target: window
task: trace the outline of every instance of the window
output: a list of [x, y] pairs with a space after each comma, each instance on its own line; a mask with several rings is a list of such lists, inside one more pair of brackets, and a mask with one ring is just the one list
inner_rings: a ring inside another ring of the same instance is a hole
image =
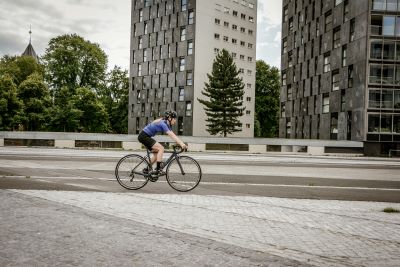
[[245, 28], [244, 27], [240, 27], [240, 29], [241, 33], [245, 33]]
[[382, 31], [383, 35], [390, 36], [394, 36], [395, 28], [395, 17], [393, 16], [384, 16], [383, 19], [383, 29]]
[[252, 88], [252, 85], [249, 83], [247, 83], [247, 88], [250, 89]]
[[282, 44], [283, 48], [282, 53], [283, 54], [287, 52], [288, 41], [287, 43], [287, 38], [284, 38], [283, 41], [283, 46]]
[[187, 71], [186, 76], [186, 85], [193, 85], [193, 72], [191, 71]]
[[229, 27], [229, 22], [224, 21], [224, 27]]
[[292, 96], [293, 92], [292, 91], [292, 87], [290, 83], [287, 87], [287, 100], [292, 100]]
[[348, 88], [352, 88], [353, 86], [353, 65], [350, 65], [348, 68]]
[[253, 35], [253, 30], [250, 30], [249, 28], [248, 33], [249, 35]]
[[186, 104], [186, 108], [185, 115], [188, 116], [192, 116], [192, 103], [189, 101], [187, 101]]
[[223, 39], [223, 41], [228, 42], [229, 40], [228, 36], [224, 36]]
[[254, 22], [254, 18], [250, 16], [248, 18], [249, 22], [253, 22], [252, 23]]
[[143, 41], [142, 36], [139, 36], [138, 39], [138, 49], [142, 49], [143, 45]]
[[188, 13], [188, 24], [190, 25], [194, 23], [194, 14], [193, 10], [190, 10]]
[[329, 113], [329, 94], [323, 94], [322, 109], [322, 113]]
[[331, 136], [330, 136], [332, 140], [336, 140], [337, 139], [338, 131], [338, 113], [332, 113], [331, 116], [331, 121], [330, 130]]
[[193, 53], [193, 41], [191, 40], [189, 40], [187, 44], [187, 55], [192, 55]]
[[248, 62], [252, 62], [253, 60], [253, 58], [251, 57], [249, 57], [247, 58]]
[[224, 7], [224, 12], [225, 14], [229, 14], [230, 12], [230, 8], [226, 7]]
[[215, 54], [219, 53], [219, 48], [214, 48], [214, 53], [217, 53]]
[[386, 6], [385, 4], [386, 0], [373, 0], [372, 7], [373, 5], [373, 10], [385, 10]]
[[146, 62], [147, 60], [147, 49], [144, 49], [143, 52], [143, 61]]
[[345, 44], [342, 48], [342, 67], [346, 66], [347, 64], [347, 47]]
[[139, 22], [142, 22], [143, 20], [143, 11], [141, 8], [139, 11]]
[[341, 111], [343, 112], [345, 111], [346, 103], [346, 97], [345, 90], [341, 90]]
[[330, 70], [330, 53], [326, 53], [324, 56], [324, 73], [329, 72]]
[[317, 18], [316, 21], [316, 36], [319, 36], [319, 18]]
[[383, 59], [386, 60], [395, 60], [395, 43], [391, 42], [385, 42], [383, 45]]
[[172, 45], [168, 44], [168, 58], [171, 58], [171, 46]]
[[148, 23], [146, 22], [144, 22], [144, 34], [148, 34]]
[[336, 91], [339, 90], [340, 82], [340, 77], [339, 70], [336, 70], [332, 71], [332, 91]]
[[289, 30], [289, 32], [293, 32], [293, 26], [294, 28], [293, 24], [293, 20], [292, 16], [289, 20], [288, 26]]
[[217, 19], [215, 19], [215, 24], [220, 25], [220, 19], [215, 18]]
[[242, 13], [241, 14], [241, 19], [245, 20], [246, 19], [246, 15]]
[[254, 4], [252, 3], [248, 3], [249, 8], [254, 9]]
[[282, 102], [281, 105], [281, 117], [285, 117], [286, 107], [284, 102]]
[[343, 2], [343, 0], [335, 0], [335, 6], [336, 6]]
[[286, 121], [286, 138], [290, 138], [291, 132], [291, 123], [290, 119], [292, 118], [287, 118]]
[[244, 55], [240, 55], [240, 60], [244, 60], [245, 58], [245, 56]]
[[187, 10], [187, 0], [181, 0], [181, 10], [182, 12]]
[[232, 52], [231, 56], [232, 54], [232, 58], [236, 59], [235, 58], [237, 57], [237, 53]]
[[214, 37], [214, 39], [219, 40], [220, 38], [220, 34], [216, 34], [215, 32]]
[[252, 70], [247, 70], [247, 74], [250, 75], [252, 75]]
[[251, 49], [253, 48], [253, 44], [249, 43], [248, 44], [248, 48]]
[[292, 51], [289, 51], [288, 54], [288, 67], [292, 67], [293, 65], [293, 58]]
[[340, 47], [341, 41], [341, 35], [340, 26], [336, 28], [335, 28], [333, 32], [333, 44], [334, 48], [336, 48]]
[[246, 111], [246, 115], [250, 115], [251, 113], [251, 111], [247, 110]]
[[382, 83], [385, 84], [394, 84], [394, 73], [395, 75], [394, 68], [395, 70], [394, 65], [383, 65], [382, 70]]
[[288, 19], [288, 6], [286, 5], [283, 10], [283, 20], [285, 23]]
[[371, 108], [380, 108], [381, 99], [381, 91], [379, 90], [369, 90], [369, 94], [368, 107]]
[[370, 68], [369, 82], [372, 83], [381, 83], [382, 73], [381, 65], [372, 65], [371, 63]]
[[250, 102], [251, 101], [251, 97], [246, 97], [246, 101]]
[[238, 16], [238, 12], [234, 10], [233, 9], [232, 14], [235, 18], [236, 17]]
[[132, 60], [133, 64], [136, 63], [136, 55], [135, 51], [132, 51]]
[[181, 57], [179, 61], [179, 69], [180, 71], [184, 71], [185, 69], [185, 58], [183, 57]]
[[355, 37], [355, 19], [352, 19], [350, 22], [350, 36], [349, 38], [350, 42], [354, 41]]
[[184, 27], [183, 26], [180, 30], [180, 41], [185, 41], [186, 39], [186, 28]]
[[232, 44], [237, 44], [237, 39], [232, 38]]
[[325, 14], [325, 32], [327, 32], [331, 30], [332, 28], [332, 13], [333, 12], [329, 11]]
[[178, 100], [180, 101], [184, 101], [184, 87], [182, 86], [180, 87], [179, 88], [179, 95]]
[[232, 27], [233, 30], [237, 30], [237, 25], [233, 24]]
[[282, 85], [285, 86], [287, 85], [287, 76], [286, 72], [282, 72]]
[[138, 66], [138, 71], [137, 76], [141, 76], [142, 74], [142, 63], [139, 63]]
[[245, 46], [245, 42], [244, 41], [240, 41], [240, 45], [243, 46]]
[[368, 117], [368, 132], [379, 132], [379, 124], [380, 118], [379, 114], [369, 114]]
[[374, 40], [372, 42], [371, 40], [370, 51], [370, 58], [373, 59], [382, 59], [382, 41]]
[[348, 21], [349, 19], [350, 8], [349, 7], [349, 1], [347, 0], [344, 2], [343, 17], [344, 22]]
[[221, 5], [220, 4], [216, 4], [215, 8], [216, 9], [214, 10], [221, 11]]
[[239, 68], [238, 72], [241, 74], [243, 74], [244, 73], [244, 69], [243, 68]]

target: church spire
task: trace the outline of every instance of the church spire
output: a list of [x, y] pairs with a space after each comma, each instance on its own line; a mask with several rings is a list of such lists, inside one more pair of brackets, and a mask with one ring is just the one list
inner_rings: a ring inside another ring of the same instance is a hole
[[38, 57], [31, 43], [31, 35], [32, 37], [31, 24], [30, 26], [29, 34], [30, 36], [29, 43], [27, 47], [23, 53], [22, 56], [29, 56], [34, 57], [37, 61], [38, 59]]

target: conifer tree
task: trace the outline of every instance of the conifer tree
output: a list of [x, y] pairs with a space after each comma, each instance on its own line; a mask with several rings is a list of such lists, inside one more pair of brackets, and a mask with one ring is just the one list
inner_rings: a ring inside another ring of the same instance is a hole
[[223, 49], [216, 57], [213, 63], [211, 75], [207, 74], [209, 82], [205, 83], [205, 87], [202, 93], [207, 99], [198, 99], [205, 107], [207, 118], [207, 131], [212, 135], [222, 134], [224, 137], [235, 132], [241, 131], [242, 124], [238, 118], [242, 116], [245, 109], [243, 106], [244, 85], [242, 79], [238, 76], [239, 72], [234, 62], [232, 57], [227, 50]]

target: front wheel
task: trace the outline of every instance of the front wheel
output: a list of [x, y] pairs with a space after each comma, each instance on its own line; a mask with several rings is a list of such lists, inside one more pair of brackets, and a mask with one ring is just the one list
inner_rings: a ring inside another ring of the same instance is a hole
[[120, 159], [116, 166], [115, 171], [115, 175], [118, 182], [121, 186], [127, 189], [134, 190], [140, 189], [147, 184], [148, 180], [142, 170], [150, 167], [146, 159], [139, 155], [132, 154], [124, 157]]
[[169, 185], [174, 189], [178, 191], [185, 192], [192, 190], [198, 185], [201, 179], [202, 174], [200, 166], [197, 161], [190, 157], [186, 156], [182, 156], [173, 159], [168, 166], [166, 170], [166, 179]]

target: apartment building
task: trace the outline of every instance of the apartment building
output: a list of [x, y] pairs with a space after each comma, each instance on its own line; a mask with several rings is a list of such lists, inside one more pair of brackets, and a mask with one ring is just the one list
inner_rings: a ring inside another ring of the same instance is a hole
[[235, 59], [236, 64], [241, 73], [245, 86], [244, 105], [246, 109], [241, 119], [242, 125], [242, 131], [232, 135], [239, 137], [252, 137], [254, 130], [255, 75], [256, 47], [256, 26], [257, 4], [255, 0], [133, 0], [132, 5], [130, 83], [129, 104], [129, 117], [128, 121], [129, 133], [136, 134], [148, 123], [163, 114], [165, 110], [176, 110], [179, 116], [177, 124], [173, 129], [178, 135], [197, 136], [209, 136], [206, 127], [204, 107], [197, 99], [203, 97], [201, 93], [204, 87], [204, 83], [208, 82], [207, 73], [211, 73], [213, 60], [218, 52], [223, 48], [227, 49]]
[[364, 153], [369, 154], [387, 154], [389, 150], [400, 149], [400, 41], [400, 3], [396, 0], [283, 0], [282, 19], [282, 42], [281, 61], [282, 79], [279, 136], [283, 138], [347, 140], [364, 141]]

